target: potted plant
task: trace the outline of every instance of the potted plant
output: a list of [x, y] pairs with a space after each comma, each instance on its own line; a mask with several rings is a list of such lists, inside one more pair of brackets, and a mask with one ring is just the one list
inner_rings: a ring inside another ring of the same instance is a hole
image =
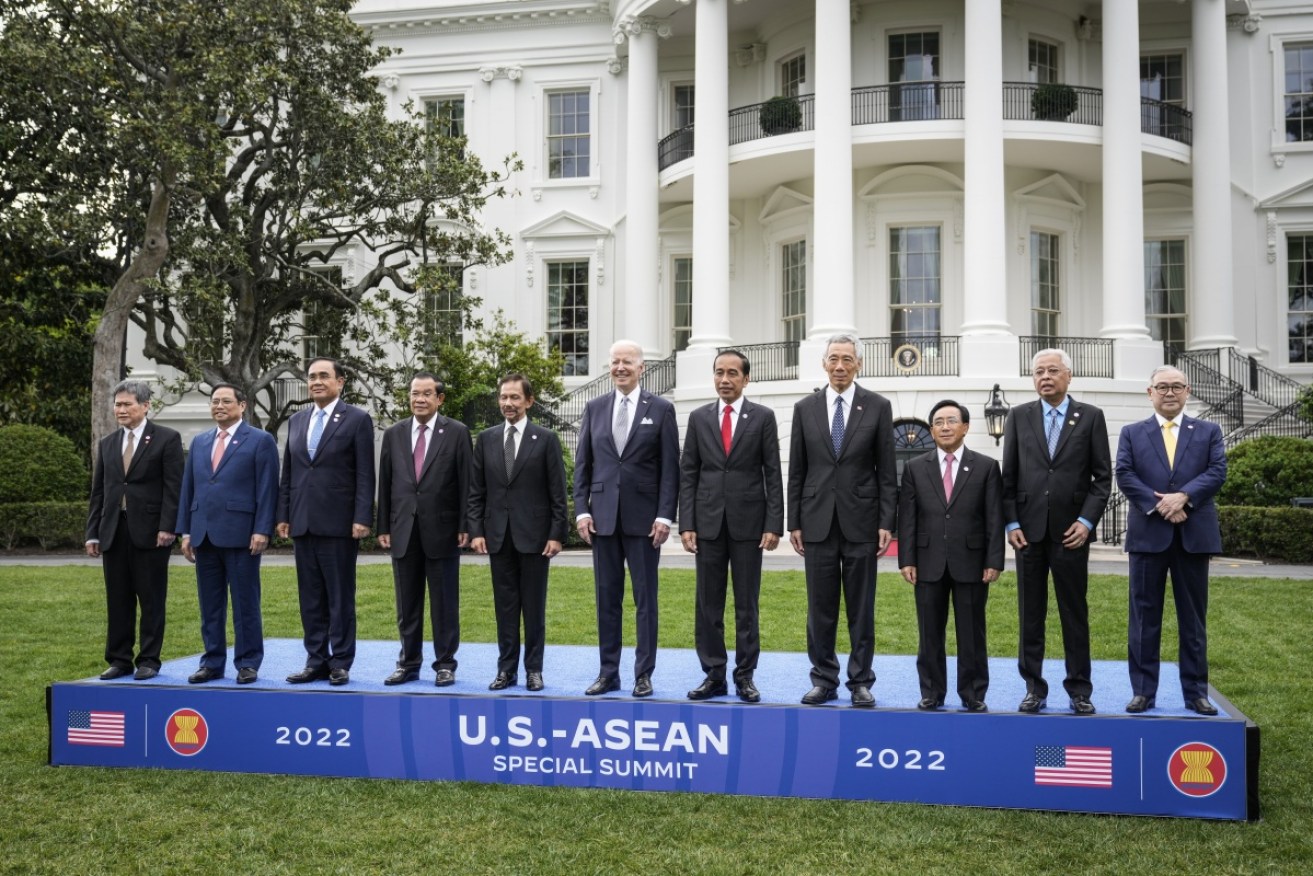
[[796, 131], [802, 126], [802, 111], [798, 98], [787, 96], [775, 96], [762, 104], [759, 113], [759, 123], [763, 133], [769, 136]]
[[1074, 89], [1069, 85], [1061, 83], [1045, 83], [1038, 86], [1033, 93], [1031, 101], [1032, 112], [1035, 119], [1052, 121], [1063, 120], [1070, 116], [1077, 108], [1078, 98]]

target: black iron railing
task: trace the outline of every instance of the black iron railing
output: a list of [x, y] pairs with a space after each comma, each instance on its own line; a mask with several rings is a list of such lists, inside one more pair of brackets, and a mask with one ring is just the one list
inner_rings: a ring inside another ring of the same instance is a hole
[[1192, 114], [1184, 108], [1147, 97], [1141, 97], [1141, 132], [1166, 138], [1188, 145], [1192, 145]]
[[1293, 404], [1299, 397], [1305, 386], [1259, 363], [1255, 357], [1245, 355], [1232, 347], [1227, 349], [1230, 378], [1241, 384], [1246, 390], [1265, 403], [1274, 407], [1280, 408]]
[[[555, 407], [555, 414], [564, 425], [577, 426], [580, 422], [588, 402], [609, 392], [615, 387], [609, 373], [598, 377], [568, 393]], [[667, 393], [674, 388], [674, 367], [675, 359], [673, 355], [665, 359], [646, 362], [642, 384], [649, 391], [659, 395]]]
[[1299, 417], [1299, 403], [1295, 402], [1279, 409], [1253, 424], [1247, 425], [1228, 433], [1224, 439], [1227, 449], [1249, 438], [1271, 435], [1307, 438], [1313, 436], [1313, 425]]
[[796, 340], [770, 343], [738, 345], [733, 348], [747, 356], [751, 364], [751, 378], [755, 381], [762, 381], [796, 379], [798, 374], [797, 361], [799, 344]]
[[803, 95], [792, 99], [797, 105], [796, 125], [788, 112], [776, 112], [769, 108], [775, 105], [769, 101], [733, 109], [729, 113], [729, 143], [733, 145], [782, 134], [814, 130], [814, 96]]
[[694, 153], [694, 130], [692, 124], [671, 133], [658, 142], [658, 170], [664, 170], [674, 164], [692, 157]]
[[1074, 377], [1110, 378], [1114, 377], [1114, 342], [1110, 339], [1063, 336], [1020, 336], [1020, 376], [1031, 375], [1033, 355], [1044, 349], [1060, 349], [1066, 351], [1072, 361], [1072, 372]]
[[899, 336], [862, 338], [863, 360], [860, 377], [936, 376], [959, 376], [959, 338], [955, 336], [929, 335], [918, 336], [898, 335]]
[[859, 125], [945, 119], [963, 119], [963, 103], [964, 83], [930, 81], [868, 86], [853, 89], [851, 103], [852, 125]]
[[1003, 119], [1008, 120], [1025, 120], [1048, 121], [1097, 126], [1102, 124], [1102, 104], [1103, 94], [1102, 89], [1061, 84], [1042, 84], [1019, 82], [1003, 82]]

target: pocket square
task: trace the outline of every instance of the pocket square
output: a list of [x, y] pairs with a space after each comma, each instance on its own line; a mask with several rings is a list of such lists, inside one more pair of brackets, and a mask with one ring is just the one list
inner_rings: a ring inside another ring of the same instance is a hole
[[645, 425], [649, 425], [653, 424], [653, 420], [649, 417], [644, 417], [639, 424]]

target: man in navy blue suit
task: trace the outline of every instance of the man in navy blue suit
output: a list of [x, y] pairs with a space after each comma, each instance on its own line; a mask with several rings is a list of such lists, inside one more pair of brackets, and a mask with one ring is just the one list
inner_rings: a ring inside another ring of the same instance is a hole
[[290, 418], [279, 489], [277, 535], [293, 539], [301, 614], [307, 658], [305, 669], [286, 678], [292, 684], [328, 679], [332, 685], [346, 685], [356, 649], [355, 588], [359, 540], [368, 534], [372, 520], [375, 479], [373, 427], [371, 416], [339, 399], [346, 379], [339, 363], [329, 358], [317, 358], [308, 364], [307, 382], [313, 405]]
[[1125, 711], [1138, 714], [1154, 707], [1159, 677], [1160, 649], [1166, 578], [1170, 571], [1178, 621], [1180, 682], [1186, 707], [1200, 714], [1215, 715], [1218, 711], [1208, 698], [1208, 670], [1206, 650], [1206, 623], [1209, 555], [1221, 553], [1221, 535], [1214, 497], [1225, 482], [1227, 467], [1222, 435], [1218, 424], [1185, 416], [1184, 407], [1190, 392], [1187, 377], [1176, 368], [1164, 365], [1152, 372], [1148, 393], [1155, 412], [1149, 419], [1127, 425], [1120, 433], [1116, 464], [1116, 479], [1130, 506], [1125, 546], [1130, 555], [1128, 658], [1133, 695]]
[[658, 628], [657, 588], [660, 547], [667, 539], [677, 511], [679, 472], [678, 432], [673, 404], [639, 387], [644, 365], [642, 349], [634, 341], [619, 340], [611, 346], [609, 370], [616, 390], [588, 403], [582, 420], [576, 455], [574, 494], [577, 532], [593, 549], [600, 660], [599, 676], [584, 692], [591, 697], [619, 689], [625, 563], [632, 578], [637, 621], [633, 696], [644, 697], [652, 695], [651, 674], [654, 668]]
[[234, 657], [238, 685], [256, 681], [263, 656], [260, 561], [273, 533], [278, 492], [278, 448], [273, 436], [244, 422], [246, 396], [237, 386], [220, 382], [213, 387], [210, 400], [211, 413], [217, 427], [193, 438], [183, 476], [177, 526], [184, 556], [195, 564], [204, 650], [199, 669], [187, 679], [192, 684], [204, 683], [224, 676], [227, 654], [226, 627], [228, 594], [231, 589], [235, 638]]

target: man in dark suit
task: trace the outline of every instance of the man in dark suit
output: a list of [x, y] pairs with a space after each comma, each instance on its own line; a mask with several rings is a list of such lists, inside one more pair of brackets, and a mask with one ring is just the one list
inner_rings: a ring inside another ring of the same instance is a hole
[[429, 372], [418, 372], [411, 381], [409, 398], [412, 416], [393, 425], [385, 432], [380, 459], [377, 511], [378, 545], [390, 552], [393, 564], [397, 622], [401, 645], [395, 671], [383, 681], [390, 686], [417, 680], [423, 659], [423, 622], [426, 582], [435, 655], [436, 687], [454, 685], [460, 636], [459, 601], [460, 550], [468, 543], [467, 510], [471, 448], [469, 430], [461, 423], [439, 413], [445, 398], [445, 385]]
[[1130, 506], [1125, 546], [1130, 556], [1128, 659], [1133, 696], [1125, 710], [1136, 714], [1154, 707], [1159, 677], [1160, 649], [1166, 577], [1170, 571], [1178, 623], [1180, 680], [1186, 708], [1207, 716], [1218, 712], [1209, 699], [1206, 630], [1209, 555], [1221, 553], [1221, 535], [1214, 498], [1226, 479], [1227, 463], [1221, 430], [1217, 424], [1184, 416], [1190, 386], [1184, 373], [1166, 365], [1152, 372], [1148, 393], [1156, 413], [1149, 419], [1125, 426], [1120, 434], [1116, 465], [1116, 479]]
[[192, 442], [183, 476], [178, 523], [184, 557], [195, 564], [204, 650], [198, 670], [187, 679], [195, 685], [223, 677], [227, 658], [226, 626], [228, 593], [231, 589], [235, 638], [234, 657], [238, 685], [256, 681], [263, 656], [260, 561], [273, 533], [278, 493], [279, 454], [274, 436], [243, 421], [247, 397], [237, 386], [220, 382], [211, 389], [210, 407], [217, 429], [199, 434]]
[[616, 391], [588, 402], [583, 415], [576, 454], [574, 494], [577, 532], [593, 549], [600, 660], [599, 676], [584, 692], [591, 697], [619, 689], [625, 568], [627, 562], [632, 582], [637, 621], [633, 696], [644, 697], [652, 695], [651, 674], [654, 668], [658, 628], [658, 565], [661, 546], [667, 539], [677, 511], [679, 467], [678, 432], [673, 404], [639, 387], [644, 365], [642, 349], [634, 341], [622, 340], [611, 345], [609, 369]]
[[986, 606], [990, 584], [996, 581], [1004, 566], [1001, 474], [996, 461], [964, 447], [970, 419], [969, 409], [951, 400], [942, 400], [930, 410], [931, 430], [938, 449], [908, 462], [903, 471], [900, 496], [898, 552], [901, 575], [914, 589], [919, 635], [917, 663], [921, 697], [917, 708], [934, 711], [943, 705], [947, 688], [945, 635], [950, 599], [953, 607], [957, 647], [957, 691], [964, 710], [984, 713], [989, 680], [986, 635]]
[[501, 690], [516, 685], [520, 657], [520, 624], [523, 617], [527, 690], [542, 691], [546, 620], [545, 613], [550, 559], [560, 553], [568, 531], [566, 477], [560, 443], [555, 432], [528, 421], [526, 414], [534, 403], [533, 386], [523, 374], [511, 373], [500, 379], [498, 403], [506, 421], [485, 430], [477, 437], [474, 451], [469, 506], [470, 545], [479, 554], [489, 554], [499, 646], [497, 673], [488, 689]]
[[737, 697], [746, 702], [759, 702], [760, 695], [753, 678], [760, 654], [758, 611], [763, 549], [775, 550], [783, 530], [783, 492], [776, 420], [772, 409], [742, 398], [743, 391], [750, 379], [750, 361], [738, 350], [725, 350], [715, 357], [713, 375], [719, 400], [694, 410], [689, 417], [681, 466], [680, 533], [684, 549], [696, 555], [696, 600], [695, 643], [705, 680], [688, 694], [689, 699], [702, 700], [727, 694], [724, 618], [728, 573], [732, 571], [735, 615], [736, 647], [734, 677]]
[[1042, 674], [1050, 571], [1062, 627], [1066, 666], [1065, 688], [1074, 714], [1091, 716], [1096, 710], [1091, 700], [1092, 688], [1087, 595], [1089, 544], [1111, 492], [1111, 462], [1105, 418], [1100, 408], [1071, 399], [1067, 392], [1072, 376], [1070, 356], [1062, 350], [1041, 350], [1032, 358], [1032, 376], [1039, 399], [1016, 406], [1010, 413], [1005, 428], [1003, 465], [1004, 505], [1008, 542], [1016, 550], [1020, 623], [1019, 670], [1028, 691], [1018, 707], [1022, 713], [1036, 713], [1045, 707], [1049, 687]]
[[802, 703], [815, 706], [836, 698], [840, 670], [835, 650], [840, 596], [846, 606], [851, 647], [846, 680], [853, 707], [873, 707], [874, 622], [877, 557], [889, 547], [894, 525], [896, 501], [896, 476], [891, 407], [884, 397], [854, 384], [862, 362], [861, 341], [852, 334], [836, 334], [829, 339], [821, 362], [830, 380], [825, 388], [795, 403], [791, 432], [788, 485], [788, 516], [791, 544], [804, 558], [808, 600], [807, 638], [813, 688], [802, 698]]
[[[114, 414], [121, 428], [99, 441], [90, 500], [85, 549], [90, 557], [103, 557], [108, 619], [105, 657], [108, 667], [99, 677], [108, 680], [131, 674], [139, 681], [157, 676], [165, 624], [169, 553], [173, 543], [183, 465], [181, 438], [175, 430], [146, 420], [152, 388], [145, 381], [125, 380], [114, 388]], [[140, 609], [139, 649], [134, 663], [133, 650], [138, 605]]]
[[307, 383], [313, 405], [294, 414], [289, 423], [279, 488], [277, 535], [293, 538], [299, 598], [307, 659], [305, 669], [287, 677], [288, 683], [305, 683], [327, 678], [332, 685], [346, 685], [356, 649], [355, 589], [359, 540], [369, 534], [374, 487], [373, 421], [367, 413], [340, 400], [346, 378], [339, 363], [332, 359], [319, 357], [308, 364]]

